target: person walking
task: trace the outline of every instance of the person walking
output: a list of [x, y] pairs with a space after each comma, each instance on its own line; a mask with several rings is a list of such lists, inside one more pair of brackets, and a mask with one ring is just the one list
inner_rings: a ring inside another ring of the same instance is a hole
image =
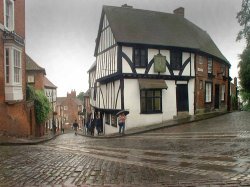
[[124, 134], [125, 126], [126, 115], [124, 113], [120, 113], [118, 116], [118, 120], [119, 130], [119, 134]]
[[97, 134], [100, 135], [98, 134], [102, 133], [102, 127], [101, 129], [102, 125], [102, 121], [99, 114], [98, 116], [97, 114], [96, 121], [96, 126]]
[[79, 127], [78, 122], [77, 124], [77, 120], [75, 120], [75, 122], [73, 124], [73, 128], [75, 132], [75, 135], [77, 135], [77, 130]]

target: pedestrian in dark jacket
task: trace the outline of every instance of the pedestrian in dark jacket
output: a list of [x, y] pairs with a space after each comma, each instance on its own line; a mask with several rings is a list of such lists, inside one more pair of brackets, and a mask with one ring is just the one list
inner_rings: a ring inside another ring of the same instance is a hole
[[96, 120], [96, 126], [97, 134], [100, 135], [98, 134], [102, 133], [102, 121], [99, 115], [97, 115]]
[[93, 137], [94, 133], [95, 125], [95, 121], [96, 120], [92, 119], [90, 121], [90, 133]]

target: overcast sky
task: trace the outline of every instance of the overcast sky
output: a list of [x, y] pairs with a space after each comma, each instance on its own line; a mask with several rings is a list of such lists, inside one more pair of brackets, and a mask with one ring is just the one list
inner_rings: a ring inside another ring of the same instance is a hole
[[239, 60], [238, 56], [244, 48], [244, 42], [236, 42], [235, 40], [240, 27], [235, 16], [241, 7], [241, 0], [147, 0], [26, 0], [26, 53], [41, 66], [45, 68], [48, 79], [57, 86], [58, 96], [66, 96], [67, 92], [75, 89], [77, 94], [81, 91], [87, 91], [88, 87], [88, 76], [87, 71], [95, 60], [94, 56], [95, 40], [97, 35], [100, 18], [103, 5], [109, 5], [120, 6], [126, 3], [138, 9], [144, 9], [172, 13], [173, 10], [181, 6], [185, 8], [185, 17], [190, 21], [194, 23], [202, 29], [207, 31], [218, 47], [231, 64], [231, 77], [238, 77], [237, 65]]

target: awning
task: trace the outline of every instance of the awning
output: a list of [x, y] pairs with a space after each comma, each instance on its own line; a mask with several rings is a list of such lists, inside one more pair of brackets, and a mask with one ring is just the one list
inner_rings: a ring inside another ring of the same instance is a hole
[[161, 79], [138, 79], [140, 89], [167, 89], [168, 87], [165, 80]]

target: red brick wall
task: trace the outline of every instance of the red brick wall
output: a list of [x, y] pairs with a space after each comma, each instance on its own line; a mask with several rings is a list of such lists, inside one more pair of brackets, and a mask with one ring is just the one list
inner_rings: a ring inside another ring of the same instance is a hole
[[[2, 38], [3, 31], [0, 31], [0, 115], [0, 133], [2, 133], [17, 136], [28, 136], [31, 134], [31, 130], [29, 121], [29, 117], [30, 107], [27, 106], [26, 101], [26, 82], [25, 69], [26, 65], [25, 60], [25, 49], [23, 46], [22, 55], [22, 83], [24, 100], [14, 103], [6, 103], [5, 100], [4, 64], [4, 44]], [[15, 32], [19, 35], [23, 37], [25, 36], [25, 0], [17, 0], [19, 1], [14, 1], [15, 5]], [[0, 22], [4, 25], [3, 10], [3, 1], [0, 1], [0, 5], [2, 5], [0, 9]]]
[[[215, 86], [216, 84], [220, 85], [219, 98], [220, 104], [219, 109], [223, 110], [226, 109], [227, 105], [228, 82], [229, 80], [228, 79], [224, 79], [222, 74], [221, 73], [221, 68], [223, 64], [223, 62], [221, 62], [215, 59], [213, 59], [213, 73], [211, 73], [215, 76], [213, 78], [209, 78], [208, 75], [208, 57], [202, 54], [202, 63], [200, 63], [199, 56], [201, 56], [200, 54], [196, 55], [196, 89], [195, 87], [196, 93], [195, 97], [196, 101], [196, 112], [203, 111], [210, 111], [214, 109], [215, 102]], [[212, 90], [213, 88], [212, 95], [212, 102], [210, 103], [205, 103], [205, 84], [206, 80], [208, 82], [212, 82]], [[221, 89], [222, 91], [221, 85], [225, 85], [225, 97], [224, 101], [221, 101]], [[228, 77], [229, 73], [229, 68], [226, 64], [225, 69], [225, 77]], [[201, 82], [202, 80], [202, 86], [201, 84], [200, 80]]]

